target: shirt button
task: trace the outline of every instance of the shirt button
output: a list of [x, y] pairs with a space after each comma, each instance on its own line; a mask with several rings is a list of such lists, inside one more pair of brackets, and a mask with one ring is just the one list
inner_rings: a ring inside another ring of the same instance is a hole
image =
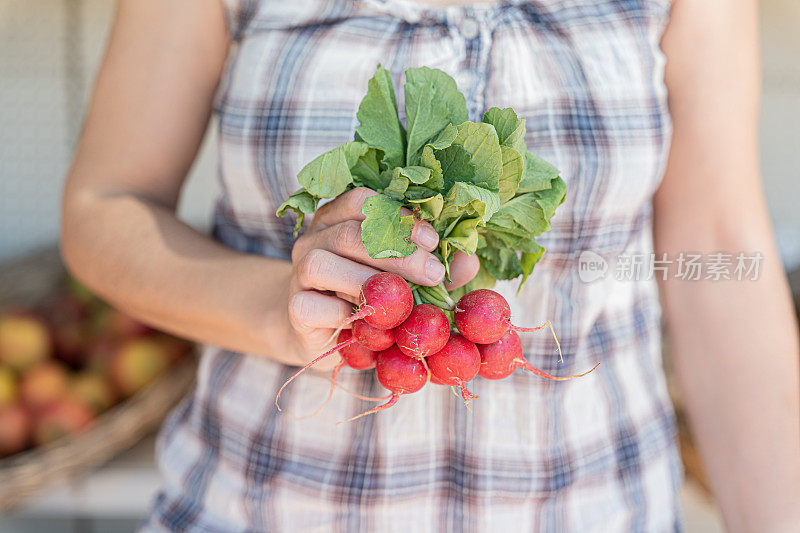
[[468, 17], [463, 20], [460, 26], [460, 32], [465, 39], [470, 40], [476, 38], [479, 34], [479, 30], [480, 30], [478, 22], [473, 18]]

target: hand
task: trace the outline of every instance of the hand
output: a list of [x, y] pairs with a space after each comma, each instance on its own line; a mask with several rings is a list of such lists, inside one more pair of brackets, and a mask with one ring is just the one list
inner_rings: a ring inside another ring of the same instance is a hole
[[[445, 274], [444, 266], [431, 252], [438, 246], [438, 235], [428, 222], [416, 221], [410, 239], [420, 247], [413, 254], [403, 258], [371, 259], [361, 241], [362, 208], [364, 200], [379, 193], [366, 188], [356, 188], [341, 195], [317, 211], [309, 228], [295, 244], [292, 253], [292, 268], [288, 304], [288, 314], [300, 356], [306, 362], [333, 346], [328, 341], [335, 330], [353, 311], [359, 300], [360, 288], [364, 281], [381, 270], [393, 272], [416, 284], [434, 286], [441, 282]], [[468, 282], [476, 275], [479, 265], [477, 257], [458, 252], [451, 264], [451, 283], [447, 284], [448, 288], [456, 288]], [[336, 363], [336, 358], [320, 361], [319, 370], [331, 369]]]

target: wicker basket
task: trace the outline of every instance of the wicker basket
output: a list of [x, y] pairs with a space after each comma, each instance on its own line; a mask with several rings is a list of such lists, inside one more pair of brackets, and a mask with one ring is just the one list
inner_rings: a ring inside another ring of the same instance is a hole
[[[75, 435], [58, 440], [46, 446], [37, 448], [0, 460], [0, 513], [21, 505], [36, 492], [48, 486], [62, 483], [104, 463], [122, 451], [129, 448], [157, 427], [169, 411], [188, 391], [193, 383], [196, 365], [193, 357], [188, 357], [131, 397], [98, 416], [89, 427]], [[12, 306], [26, 306], [36, 304], [58, 287], [64, 278], [65, 272], [56, 248], [49, 249], [0, 266], [0, 310]]]

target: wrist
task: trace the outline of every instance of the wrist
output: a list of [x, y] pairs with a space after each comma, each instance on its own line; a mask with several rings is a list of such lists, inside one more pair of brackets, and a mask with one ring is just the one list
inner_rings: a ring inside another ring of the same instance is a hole
[[272, 265], [267, 269], [262, 269], [258, 277], [253, 278], [259, 280], [255, 285], [250, 284], [244, 296], [247, 302], [243, 307], [245, 314], [243, 321], [245, 337], [250, 348], [248, 352], [287, 364], [296, 365], [302, 361], [293, 329], [288, 318], [288, 303], [290, 283], [291, 266], [288, 262], [279, 266]]

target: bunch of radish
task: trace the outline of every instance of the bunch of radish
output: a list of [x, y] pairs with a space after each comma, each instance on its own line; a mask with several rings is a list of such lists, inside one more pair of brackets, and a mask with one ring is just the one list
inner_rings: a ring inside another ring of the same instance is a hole
[[526, 142], [526, 120], [510, 108], [489, 107], [479, 121], [471, 121], [466, 99], [453, 78], [441, 70], [424, 66], [405, 70], [403, 90], [405, 117], [398, 110], [392, 73], [379, 65], [359, 106], [353, 140], [327, 150], [305, 165], [297, 175], [299, 187], [276, 210], [277, 217], [295, 216], [294, 236], [303, 230], [306, 216], [314, 214], [325, 202], [358, 187], [377, 192], [365, 200], [362, 207], [361, 238], [365, 252], [373, 259], [410, 257], [418, 248], [411, 238], [416, 221], [428, 223], [438, 235], [438, 246], [431, 252], [445, 268], [447, 282], [457, 252], [478, 257], [480, 269], [470, 283], [450, 294], [444, 280], [435, 287], [411, 285], [395, 274], [377, 274], [364, 283], [360, 309], [337, 330], [339, 344], [307, 365], [338, 352], [342, 358], [333, 375], [332, 396], [338, 371], [345, 366], [361, 370], [374, 368], [378, 381], [390, 391], [389, 402], [363, 414], [378, 412], [395, 404], [401, 395], [416, 392], [428, 382], [454, 387], [467, 403], [475, 397], [466, 386], [477, 375], [490, 379], [503, 379], [520, 367], [545, 378], [562, 380], [534, 368], [523, 356], [519, 332], [537, 331], [552, 325], [548, 322], [537, 328], [519, 328], [510, 323], [510, 307], [503, 297], [491, 290], [496, 281], [518, 279], [520, 290], [546, 251], [535, 239], [549, 229], [557, 208], [566, 201], [567, 185], [556, 167], [530, 150]]
[[467, 389], [467, 384], [477, 376], [494, 380], [506, 378], [520, 367], [544, 378], [560, 381], [582, 376], [594, 370], [597, 366], [582, 374], [565, 377], [556, 377], [537, 369], [523, 357], [522, 343], [516, 332], [534, 332], [549, 326], [549, 322], [536, 328], [520, 328], [510, 323], [510, 306], [501, 295], [489, 289], [474, 290], [463, 295], [453, 309], [455, 318], [453, 325], [441, 308], [428, 304], [415, 305], [412, 290], [403, 278], [393, 273], [381, 272], [370, 277], [362, 286], [360, 309], [342, 324], [338, 333], [338, 344], [303, 367], [285, 382], [274, 401], [280, 411], [279, 400], [285, 388], [298, 376], [321, 360], [338, 352], [341, 358], [332, 375], [331, 395], [339, 372], [345, 365], [355, 370], [374, 370], [378, 382], [391, 393], [385, 398], [358, 397], [369, 400], [389, 400], [384, 404], [344, 421], [351, 421], [386, 409], [396, 404], [401, 395], [417, 392], [429, 382], [457, 388], [466, 405], [477, 397]]

